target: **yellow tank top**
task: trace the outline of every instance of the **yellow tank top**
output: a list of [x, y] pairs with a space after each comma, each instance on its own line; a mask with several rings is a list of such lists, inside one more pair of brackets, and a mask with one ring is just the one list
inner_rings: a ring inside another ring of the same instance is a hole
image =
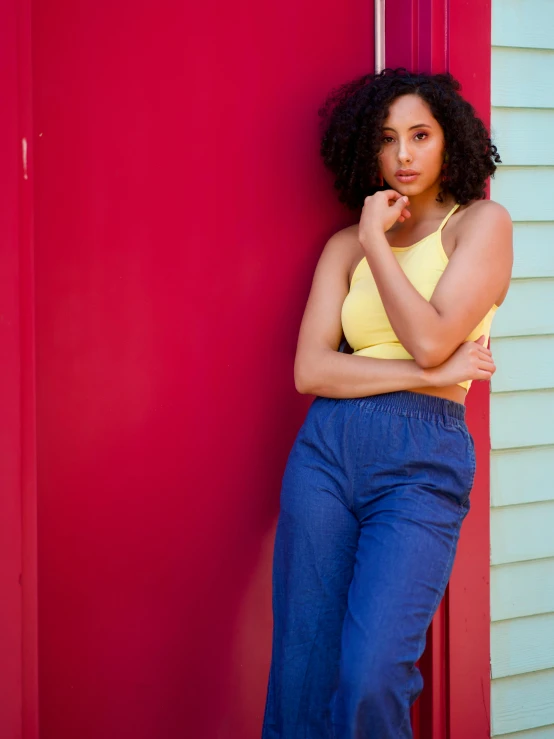
[[[391, 326], [386, 313], [377, 287], [365, 256], [356, 267], [352, 277], [349, 292], [344, 301], [341, 315], [342, 325], [345, 337], [355, 354], [375, 358], [398, 359], [412, 359], [412, 357], [400, 343]], [[403, 271], [419, 293], [429, 301], [437, 284], [445, 269], [449, 260], [443, 248], [441, 233], [447, 221], [460, 205], [456, 204], [443, 220], [438, 230], [410, 246], [404, 247], [391, 247]], [[488, 313], [464, 341], [476, 340], [483, 334], [488, 340], [492, 321], [498, 306], [494, 305]], [[472, 381], [468, 380], [457, 384], [468, 390]]]

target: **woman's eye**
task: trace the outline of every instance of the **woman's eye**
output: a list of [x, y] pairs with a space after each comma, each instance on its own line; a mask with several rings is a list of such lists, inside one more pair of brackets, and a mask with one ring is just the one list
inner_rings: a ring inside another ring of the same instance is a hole
[[[420, 141], [425, 140], [428, 136], [428, 134], [424, 132], [420, 132], [420, 133], [415, 134], [414, 138]], [[386, 136], [382, 138], [382, 144], [386, 144], [390, 143], [394, 141], [394, 137]]]

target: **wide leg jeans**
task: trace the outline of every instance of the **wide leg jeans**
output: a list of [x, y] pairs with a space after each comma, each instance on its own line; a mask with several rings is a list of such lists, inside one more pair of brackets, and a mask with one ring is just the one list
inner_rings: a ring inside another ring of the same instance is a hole
[[466, 426], [464, 405], [436, 397], [405, 391], [351, 400], [315, 399], [292, 448], [284, 474], [273, 561], [273, 647], [262, 739], [410, 739], [410, 706], [421, 692], [423, 681], [416, 664], [424, 649], [426, 633], [450, 577], [462, 521], [467, 514], [475, 470], [474, 444]]

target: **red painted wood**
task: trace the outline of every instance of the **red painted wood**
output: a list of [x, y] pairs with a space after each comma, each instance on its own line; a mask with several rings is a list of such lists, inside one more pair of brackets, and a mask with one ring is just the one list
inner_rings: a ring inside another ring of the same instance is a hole
[[265, 695], [270, 643], [270, 558], [280, 481], [286, 457], [307, 405], [293, 388], [292, 367], [298, 327], [317, 257], [330, 234], [355, 219], [340, 207], [318, 154], [317, 108], [330, 88], [373, 67], [373, 7], [364, 0], [285, 0], [278, 3], [145, 1], [33, 0], [33, 55], [36, 168], [36, 262], [39, 513], [39, 614], [41, 739], [172, 739], [258, 739]]
[[420, 667], [426, 683], [425, 688], [419, 701], [419, 731], [423, 739], [445, 739], [447, 735], [447, 684], [446, 680], [448, 659], [449, 655], [447, 637], [446, 598], [441, 602], [427, 636], [426, 649], [422, 657]]
[[38, 654], [38, 574], [36, 434], [36, 385], [34, 251], [34, 159], [32, 105], [32, 41], [31, 0], [17, 0], [17, 9], [19, 80], [19, 124], [21, 137], [24, 141], [19, 182], [20, 299], [21, 421], [21, 507], [22, 553], [22, 734], [23, 739], [39, 739]]
[[[467, 402], [469, 427], [475, 441], [477, 460], [477, 474], [471, 497], [472, 509], [464, 524], [454, 570], [446, 596], [430, 629], [427, 652], [421, 662], [426, 684], [417, 712], [420, 736], [435, 739], [485, 739], [490, 736], [490, 692], [489, 489], [490, 446], [489, 435], [489, 384], [473, 383]], [[388, 66], [405, 66], [411, 69], [434, 72], [449, 70], [462, 84], [462, 93], [474, 106], [487, 126], [490, 122], [490, 53], [491, 11], [490, 0], [388, 0], [386, 6], [386, 62]]]
[[[490, 735], [490, 429], [489, 411], [490, 405], [490, 385], [476, 382], [471, 388], [468, 400], [468, 423], [475, 440], [477, 460], [477, 474], [471, 497], [472, 510], [466, 519], [449, 591], [450, 665], [449, 681], [450, 687], [450, 739], [487, 739]], [[463, 94], [474, 106], [486, 125], [490, 126], [491, 22], [491, 0], [457, 0], [450, 3], [450, 25], [455, 31], [450, 35], [449, 54], [449, 68], [461, 83]]]
[[446, 0], [387, 0], [385, 6], [386, 40], [386, 62], [388, 66], [403, 66], [409, 69], [436, 72], [442, 71], [447, 67], [448, 51], [448, 5]]
[[0, 611], [0, 736], [11, 739], [37, 739], [38, 717], [37, 683], [36, 552], [36, 524], [34, 421], [34, 368], [32, 230], [32, 152], [27, 152], [25, 170], [23, 156], [23, 142], [31, 142], [30, 18], [28, 0], [9, 1], [0, 4], [0, 85], [4, 105], [0, 123], [0, 158], [2, 162], [2, 175], [0, 179], [0, 240], [2, 244], [0, 251], [0, 407], [3, 413], [0, 429], [0, 592], [2, 603]]
[[19, 581], [21, 570], [21, 387], [20, 364], [21, 342], [20, 325], [19, 212], [20, 134], [18, 115], [18, 85], [17, 18], [15, 1], [0, 4], [0, 78], [3, 101], [3, 114], [0, 118], [0, 159], [2, 163], [2, 176], [0, 180], [0, 241], [0, 335], [1, 359], [0, 405], [2, 412], [0, 432], [0, 590], [2, 601], [0, 612], [0, 652], [2, 659], [0, 674], [0, 727], [7, 736], [21, 737], [22, 679], [21, 587]]
[[[371, 62], [371, 12], [353, 2], [340, 27], [330, 6], [328, 34], [311, 41], [327, 45], [324, 60], [299, 71], [294, 49], [306, 49], [313, 9], [306, 4], [295, 17], [293, 44], [282, 61], [281, 39], [292, 27], [284, 12], [235, 7], [236, 17], [205, 6], [192, 19], [168, 2], [152, 13], [91, 5], [78, 16], [72, 4], [34, 2], [36, 130], [30, 134], [28, 5], [2, 6], [2, 76], [9, 115], [3, 117], [2, 299], [2, 402], [5, 424], [0, 439], [1, 509], [2, 671], [1, 734], [36, 738], [36, 643], [32, 258], [30, 181], [21, 181], [20, 138], [28, 138], [31, 175], [33, 144], [39, 147], [37, 228], [40, 499], [42, 736], [102, 737], [195, 731], [195, 736], [256, 737], [265, 686], [269, 622], [268, 575], [278, 473], [305, 406], [291, 391], [290, 372], [295, 330], [314, 262], [325, 235], [349, 220], [334, 204], [314, 154], [304, 170], [288, 166], [291, 149], [306, 162], [306, 147], [317, 140], [310, 115], [328, 87], [368, 68]], [[450, 737], [488, 737], [488, 392], [475, 384], [469, 402], [470, 425], [477, 442], [478, 473], [452, 582], [429, 636], [429, 710], [418, 706], [421, 739], [430, 717], [434, 739], [447, 719]], [[387, 51], [439, 72], [443, 55], [484, 119], [489, 119], [490, 5], [451, 1], [448, 45], [441, 47], [446, 16], [440, 4], [411, 2], [396, 19], [398, 31], [409, 22], [410, 35], [387, 33]], [[254, 125], [261, 110], [272, 137], [270, 146]], [[202, 187], [228, 194], [221, 204], [202, 197]], [[206, 114], [219, 99], [226, 115], [213, 120]], [[260, 191], [259, 180], [272, 167], [271, 189]], [[254, 37], [264, 64], [254, 67], [251, 52]], [[472, 33], [479, 50], [469, 58], [465, 41]], [[187, 66], [182, 52], [184, 28], [190, 31]], [[190, 100], [200, 100], [200, 117], [190, 116]], [[222, 431], [232, 423], [237, 435], [230, 439]], [[271, 435], [259, 437], [269, 415]], [[13, 577], [23, 570], [22, 592]], [[240, 490], [228, 480], [247, 480]], [[184, 329], [184, 315], [195, 319]], [[189, 179], [203, 165], [196, 182]]]

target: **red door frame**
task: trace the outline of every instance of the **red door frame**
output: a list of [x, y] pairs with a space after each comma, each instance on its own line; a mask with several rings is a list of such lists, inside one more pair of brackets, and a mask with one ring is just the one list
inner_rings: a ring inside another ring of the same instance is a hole
[[7, 0], [0, 5], [0, 76], [4, 109], [0, 119], [2, 174], [0, 181], [2, 208], [0, 212], [0, 343], [2, 349], [0, 395], [2, 422], [0, 429], [0, 591], [2, 598], [0, 629], [0, 651], [2, 655], [2, 668], [0, 674], [0, 729], [3, 736], [19, 739], [38, 739], [37, 560], [35, 430], [34, 333], [34, 293], [33, 282], [31, 144], [32, 140], [30, 0]]
[[[490, 735], [490, 684], [489, 493], [490, 489], [489, 468], [489, 384], [474, 382], [468, 400], [468, 423], [475, 442], [477, 461], [477, 474], [471, 498], [472, 511], [465, 521], [450, 586], [430, 629], [427, 651], [422, 660], [422, 669], [427, 679], [427, 685], [415, 714], [416, 731], [422, 739], [488, 739]], [[385, 23], [385, 65], [436, 73], [448, 70], [462, 83], [462, 95], [471, 102], [486, 125], [490, 126], [491, 0], [386, 0]], [[468, 38], [472, 45], [468, 55]]]

